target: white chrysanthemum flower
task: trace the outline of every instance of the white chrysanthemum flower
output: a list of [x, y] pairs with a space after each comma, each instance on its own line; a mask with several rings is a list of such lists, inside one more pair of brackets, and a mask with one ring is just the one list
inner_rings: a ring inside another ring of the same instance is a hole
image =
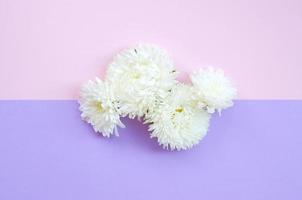
[[123, 115], [129, 115], [130, 118], [134, 118], [135, 116], [140, 117], [144, 115], [149, 111], [153, 109], [154, 102], [155, 102], [159, 99], [164, 98], [167, 93], [167, 91], [171, 89], [175, 83], [176, 71], [171, 60], [168, 56], [165, 51], [155, 46], [149, 45], [139, 45], [125, 50], [118, 54], [110, 65], [107, 72], [106, 79], [112, 86], [115, 95], [119, 101], [121, 106], [120, 109]]
[[93, 81], [90, 81], [84, 85], [81, 90], [79, 104], [80, 102], [80, 107], [81, 115], [82, 119], [86, 121], [92, 125], [94, 130], [101, 133], [104, 137], [109, 137], [113, 134], [118, 135], [117, 126], [124, 127], [124, 126], [120, 120], [120, 118], [115, 99], [114, 100], [112, 91], [107, 83], [97, 78]]
[[168, 97], [160, 104], [158, 108], [151, 113], [149, 113], [146, 122], [150, 123], [149, 130], [152, 131], [151, 138], [156, 137], [159, 144], [168, 149], [175, 150], [183, 150], [188, 149], [197, 144], [206, 135], [209, 124], [210, 115], [205, 110], [201, 109], [196, 109], [196, 105], [192, 97], [192, 88], [189, 86], [181, 84], [175, 86]]
[[228, 78], [226, 77], [221, 69], [214, 69], [211, 67], [203, 70], [202, 69], [197, 72], [193, 73], [190, 77], [195, 91], [196, 99], [198, 101], [199, 107], [206, 107], [209, 113], [213, 113], [216, 109], [220, 113], [222, 109], [224, 109], [233, 105], [232, 101], [236, 95], [236, 90], [231, 84]]

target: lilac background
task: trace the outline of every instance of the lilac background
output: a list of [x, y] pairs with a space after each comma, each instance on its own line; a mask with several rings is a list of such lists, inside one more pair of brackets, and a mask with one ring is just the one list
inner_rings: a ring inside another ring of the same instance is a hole
[[249, 200], [288, 199], [294, 200], [302, 199], [302, 176], [301, 172], [302, 164], [302, 132], [301, 127], [302, 101], [285, 101], [236, 101], [235, 107], [224, 111], [222, 117], [214, 116], [207, 137], [197, 146], [190, 151], [170, 152], [162, 150], [154, 140], [149, 139], [145, 126], [136, 121], [125, 119], [126, 129], [122, 129], [119, 138], [106, 139], [93, 133], [91, 127], [80, 119], [76, 101], [0, 101], [0, 199], [132, 199], [228, 199], [232, 200], [241, 199]]

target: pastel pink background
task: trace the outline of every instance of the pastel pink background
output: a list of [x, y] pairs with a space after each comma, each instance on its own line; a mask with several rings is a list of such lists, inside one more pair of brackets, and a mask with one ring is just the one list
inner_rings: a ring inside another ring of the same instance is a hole
[[224, 1], [210, 0], [206, 1], [196, 0], [170, 1], [154, 0], [150, 1], [134, 0], [121, 1], [79, 0], [0, 0], [0, 99], [76, 99], [79, 87], [83, 82], [98, 75], [102, 76], [112, 56], [121, 49], [138, 42], [154, 43], [166, 49], [175, 61], [176, 66], [181, 72], [181, 78], [187, 80], [187, 74], [200, 67], [207, 65], [212, 65], [223, 68], [232, 79], [239, 91], [238, 99], [302, 99], [302, 0], [288, 0]]

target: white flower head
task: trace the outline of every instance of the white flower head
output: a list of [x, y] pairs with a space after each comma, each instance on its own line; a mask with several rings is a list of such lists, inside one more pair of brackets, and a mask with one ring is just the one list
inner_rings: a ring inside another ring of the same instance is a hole
[[202, 69], [194, 73], [190, 76], [193, 86], [196, 99], [198, 103], [199, 107], [206, 107], [209, 113], [213, 113], [216, 109], [220, 113], [222, 109], [224, 109], [233, 105], [232, 101], [236, 95], [236, 89], [232, 85], [228, 78], [224, 76], [224, 72], [220, 69], [214, 69], [210, 67], [206, 69]]
[[175, 150], [186, 150], [199, 143], [200, 140], [206, 135], [209, 124], [210, 115], [203, 109], [196, 109], [196, 105], [192, 97], [192, 89], [190, 86], [179, 84], [173, 88], [169, 96], [160, 104], [158, 108], [151, 113], [149, 113], [146, 122], [151, 124], [149, 126], [149, 131], [152, 131], [151, 138], [156, 137], [160, 145], [167, 149]]
[[123, 115], [129, 115], [130, 118], [134, 118], [135, 116], [140, 117], [144, 115], [149, 111], [153, 109], [154, 103], [159, 99], [164, 98], [167, 93], [173, 86], [175, 84], [176, 72], [171, 60], [164, 50], [152, 45], [137, 45], [137, 46], [127, 49], [117, 55], [109, 66], [107, 73], [106, 78], [111, 85], [115, 95], [119, 101], [121, 106], [120, 109]]
[[82, 119], [86, 121], [92, 125], [94, 130], [101, 133], [104, 137], [109, 137], [113, 134], [118, 135], [117, 126], [124, 127], [124, 126], [120, 120], [120, 117], [118, 109], [117, 104], [113, 95], [112, 91], [107, 83], [97, 78], [93, 81], [91, 80], [83, 86], [81, 90], [79, 104], [80, 102], [80, 107], [81, 115]]

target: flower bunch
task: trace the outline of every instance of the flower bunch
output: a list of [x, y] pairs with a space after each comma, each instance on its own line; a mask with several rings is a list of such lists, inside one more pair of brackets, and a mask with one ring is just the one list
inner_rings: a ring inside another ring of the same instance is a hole
[[177, 76], [177, 72], [172, 61], [165, 51], [153, 45], [138, 45], [127, 49], [117, 54], [109, 65], [104, 82], [98, 78], [85, 84], [81, 90], [79, 103], [82, 118], [93, 126], [94, 130], [106, 137], [113, 135], [118, 135], [118, 127], [124, 127], [119, 118], [127, 116], [131, 118], [143, 118], [145, 123], [149, 124], [149, 131], [151, 131], [151, 138], [155, 137], [160, 145], [167, 149], [174, 150], [183, 150], [188, 149], [197, 144], [206, 135], [208, 128], [211, 114], [216, 111], [220, 112], [224, 109], [233, 105], [232, 101], [236, 94], [236, 90], [232, 86], [230, 82], [225, 76], [222, 70], [217, 70], [211, 67], [195, 72], [190, 76], [192, 84], [190, 85], [183, 84], [176, 80]]

